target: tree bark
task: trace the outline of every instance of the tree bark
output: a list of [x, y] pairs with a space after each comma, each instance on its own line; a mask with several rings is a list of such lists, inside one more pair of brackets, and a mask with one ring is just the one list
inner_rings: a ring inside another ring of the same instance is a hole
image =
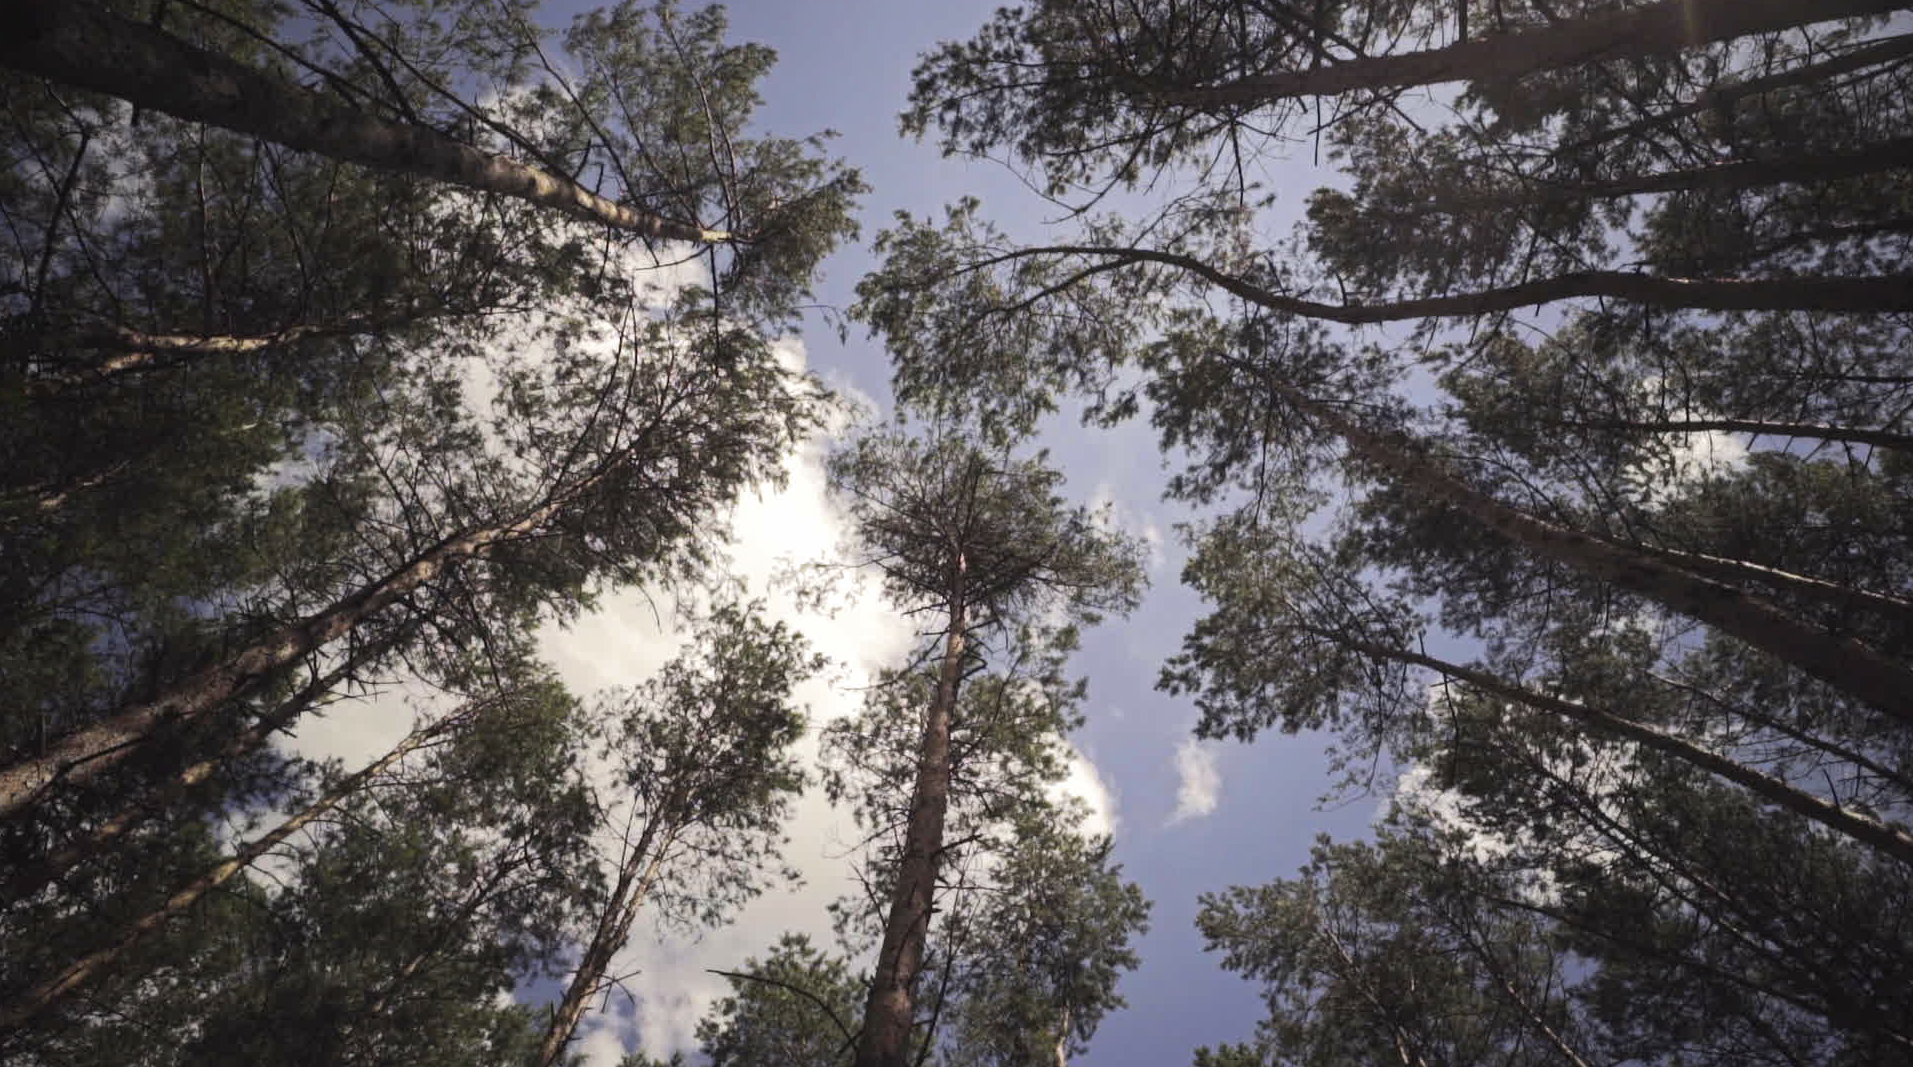
[[1402, 435], [1374, 433], [1330, 407], [1276, 381], [1269, 387], [1348, 444], [1349, 449], [1429, 498], [1448, 503], [1493, 533], [1532, 552], [1645, 597], [1751, 645], [1907, 723], [1913, 723], [1913, 672], [1864, 644], [1802, 622], [1766, 600], [1659, 558], [1656, 554], [1538, 519], [1477, 491], [1408, 449]]
[[1901, 34], [1853, 49], [1822, 62], [1805, 64], [1759, 77], [1724, 84], [1703, 92], [1691, 103], [1595, 134], [1562, 148], [1561, 154], [1570, 154], [1616, 139], [1648, 131], [1680, 119], [1728, 108], [1738, 101], [1777, 89], [1809, 84], [1874, 65], [1913, 56], [1913, 34]]
[[648, 820], [640, 839], [622, 865], [618, 881], [576, 971], [546, 1029], [533, 1067], [555, 1067], [577, 1026], [592, 995], [599, 990], [613, 955], [624, 946], [639, 910], [655, 880], [672, 837], [667, 831], [662, 841], [657, 840], [658, 820]]
[[0, 65], [69, 85], [126, 99], [138, 106], [369, 167], [410, 174], [516, 198], [620, 229], [659, 238], [705, 243], [728, 240], [729, 234], [659, 217], [620, 204], [537, 167], [479, 150], [425, 127], [384, 120], [221, 55], [200, 49], [151, 25], [126, 19], [82, 0], [10, 0], [0, 18]]
[[31, 806], [44, 790], [61, 780], [83, 781], [126, 761], [152, 733], [167, 727], [197, 721], [237, 696], [246, 694], [273, 677], [278, 670], [325, 646], [450, 568], [488, 555], [497, 545], [533, 532], [607, 475], [613, 465], [631, 460], [627, 457], [610, 461], [575, 487], [554, 496], [520, 520], [504, 525], [469, 529], [447, 537], [388, 574], [315, 615], [272, 632], [224, 662], [187, 677], [153, 700], [127, 705], [98, 723], [76, 730], [39, 751], [0, 770], [0, 819], [12, 818]]
[[1631, 741], [1741, 786], [1770, 803], [1794, 812], [1913, 868], [1913, 835], [1795, 787], [1783, 780], [1703, 748], [1658, 727], [1542, 693], [1483, 671], [1326, 629], [1303, 627], [1309, 633], [1371, 656], [1427, 668], [1463, 682], [1480, 691], [1591, 727], [1598, 732]]
[[341, 681], [386, 649], [380, 645], [360, 650], [340, 666], [317, 679], [226, 742], [214, 756], [193, 763], [161, 784], [153, 795], [137, 797], [91, 831], [8, 876], [0, 893], [0, 907], [25, 899], [132, 830], [159, 809], [177, 802], [210, 778], [221, 766], [256, 751], [277, 731], [289, 725]]
[[1789, 423], [1736, 418], [1708, 418], [1673, 420], [1604, 420], [1584, 421], [1562, 420], [1553, 424], [1569, 429], [1631, 431], [1650, 433], [1730, 432], [1764, 436], [1811, 439], [1855, 443], [1913, 453], [1913, 435], [1891, 431], [1810, 423]]
[[1333, 95], [1360, 90], [1386, 90], [1456, 81], [1484, 82], [1509, 80], [1540, 71], [1607, 60], [1673, 54], [1713, 42], [1830, 20], [1886, 14], [1905, 6], [1904, 0], [1819, 0], [1807, 5], [1795, 0], [1661, 0], [1655, 3], [1507, 34], [1492, 35], [1438, 49], [1354, 59], [1304, 70], [1283, 71], [1205, 87], [1146, 88], [1141, 91], [1153, 99], [1192, 106], [1251, 106], [1295, 97]]
[[[1899, 138], [1873, 144], [1854, 152], [1736, 160], [1689, 168], [1587, 183], [1556, 183], [1536, 178], [1531, 193], [1519, 194], [1522, 203], [1537, 204], [1695, 190], [1737, 190], [1788, 183], [1829, 182], [1903, 169], [1913, 164], [1913, 138]], [[1470, 209], [1507, 211], [1512, 205], [1507, 198], [1463, 196], [1454, 200], [1439, 198], [1436, 202]]]
[[1913, 603], [1903, 598], [1861, 589], [1744, 560], [1681, 550], [1640, 546], [1642, 550], [1693, 573], [1726, 581], [1758, 581], [1793, 596], [1847, 610], [1866, 609], [1913, 631]]
[[0, 1037], [13, 1033], [39, 1013], [112, 966], [117, 959], [303, 827], [360, 789], [367, 781], [435, 737], [483, 712], [493, 701], [470, 703], [425, 727], [417, 729], [377, 761], [340, 781], [306, 808], [183, 887], [158, 908], [121, 927], [109, 944], [79, 959], [0, 1010]]
[[1606, 270], [1577, 271], [1488, 290], [1373, 304], [1333, 304], [1284, 295], [1218, 269], [1191, 255], [1144, 248], [1097, 245], [1036, 246], [989, 258], [972, 265], [971, 270], [1038, 255], [1077, 255], [1101, 257], [1112, 262], [1158, 263], [1188, 272], [1252, 303], [1284, 314], [1351, 325], [1377, 324], [1421, 318], [1473, 316], [1511, 311], [1573, 298], [1610, 298], [1659, 307], [1722, 311], [1796, 310], [1847, 313], [1913, 313], [1913, 275], [1754, 279], [1684, 278]]
[[917, 775], [895, 893], [892, 899], [867, 1004], [855, 1062], [856, 1067], [907, 1067], [908, 1042], [913, 1022], [915, 983], [923, 965], [927, 932], [932, 913], [951, 778], [950, 731], [959, 682], [967, 621], [964, 581], [968, 566], [959, 554], [943, 655], [932, 705], [926, 710]]

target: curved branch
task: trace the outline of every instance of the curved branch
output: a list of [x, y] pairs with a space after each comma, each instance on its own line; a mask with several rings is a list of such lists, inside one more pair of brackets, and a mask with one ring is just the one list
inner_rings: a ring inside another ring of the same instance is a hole
[[1662, 307], [1720, 311], [1792, 310], [1855, 313], [1913, 312], [1913, 275], [1751, 279], [1683, 278], [1604, 270], [1579, 271], [1488, 290], [1373, 304], [1332, 304], [1278, 293], [1216, 268], [1191, 255], [1144, 248], [1101, 245], [1054, 245], [1020, 249], [971, 264], [971, 270], [1038, 255], [1088, 255], [1167, 265], [1196, 276], [1250, 302], [1280, 313], [1350, 325], [1376, 324], [1420, 318], [1472, 316], [1502, 312], [1573, 298], [1609, 298]]

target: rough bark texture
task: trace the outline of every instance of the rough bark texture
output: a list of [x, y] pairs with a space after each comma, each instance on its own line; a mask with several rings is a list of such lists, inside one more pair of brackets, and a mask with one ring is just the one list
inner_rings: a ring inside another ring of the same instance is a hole
[[951, 598], [948, 633], [932, 706], [926, 711], [913, 798], [897, 880], [867, 1004], [855, 1062], [857, 1067], [907, 1067], [908, 1044], [914, 1016], [913, 988], [922, 967], [933, 903], [951, 780], [950, 729], [959, 681], [967, 620], [963, 588], [964, 563], [959, 556], [955, 595]]
[[429, 128], [386, 121], [275, 76], [189, 44], [153, 26], [129, 20], [79, 0], [8, 0], [0, 19], [0, 64], [54, 81], [126, 99], [138, 106], [362, 165], [411, 174], [512, 197], [626, 230], [660, 238], [698, 242], [724, 241], [730, 235], [666, 219], [621, 205], [547, 171], [462, 144]]
[[1913, 722], [1913, 672], [1862, 643], [1802, 622], [1766, 600], [1666, 561], [1649, 552], [1550, 523], [1498, 502], [1461, 482], [1387, 436], [1370, 431], [1329, 406], [1310, 399], [1293, 389], [1276, 383], [1275, 390], [1348, 444], [1351, 451], [1376, 464], [1425, 496], [1448, 503], [1494, 533], [1539, 555], [1629, 590], [1749, 644], [1905, 722]]
[[1538, 71], [1618, 58], [1672, 54], [1712, 42], [1830, 20], [1884, 14], [1906, 6], [1903, 0], [1663, 0], [1657, 3], [1512, 33], [1486, 36], [1439, 49], [1355, 59], [1306, 70], [1284, 71], [1209, 87], [1159, 89], [1148, 94], [1159, 99], [1196, 106], [1241, 106], [1305, 96], [1334, 95], [1359, 90], [1386, 90], [1456, 81], [1505, 81]]
[[619, 879], [575, 973], [553, 1015], [542, 1040], [535, 1067], [555, 1067], [590, 1001], [600, 987], [613, 955], [627, 942], [631, 927], [659, 871], [670, 836], [658, 842], [658, 824], [654, 821], [647, 824], [640, 839], [620, 869]]
[[1780, 779], [1703, 748], [1652, 725], [1534, 691], [1491, 674], [1421, 654], [1326, 631], [1310, 631], [1358, 652], [1432, 669], [1481, 691], [1592, 727], [1597, 731], [1628, 740], [1682, 761], [1745, 788], [1762, 799], [1800, 815], [1913, 867], [1913, 836], [1867, 816], [1797, 788]]
[[424, 728], [417, 729], [376, 762], [342, 780], [306, 808], [183, 887], [158, 908], [124, 925], [108, 945], [79, 959], [55, 975], [43, 981], [0, 1010], [0, 1038], [12, 1033], [39, 1013], [110, 967], [119, 957], [235, 875], [342, 800], [356, 792], [364, 783], [414, 750], [482, 710], [483, 704], [466, 706]]

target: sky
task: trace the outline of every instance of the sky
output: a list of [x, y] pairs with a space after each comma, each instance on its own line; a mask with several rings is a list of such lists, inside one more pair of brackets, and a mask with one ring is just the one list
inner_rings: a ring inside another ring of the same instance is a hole
[[[1373, 798], [1322, 811], [1316, 802], [1331, 786], [1322, 738], [1269, 735], [1251, 745], [1196, 741], [1194, 707], [1154, 691], [1156, 673], [1201, 610], [1196, 598], [1177, 584], [1181, 558], [1173, 527], [1186, 516], [1160, 501], [1164, 465], [1147, 425], [1091, 432], [1060, 421], [1041, 440], [1068, 476], [1067, 493], [1087, 503], [1110, 503], [1120, 525], [1152, 542], [1151, 591], [1140, 611], [1089, 632], [1073, 668], [1088, 679], [1087, 724], [1071, 738], [1079, 757], [1069, 787], [1096, 811], [1096, 828], [1114, 831], [1116, 860], [1154, 903], [1150, 932], [1135, 945], [1144, 963], [1120, 984], [1131, 1007], [1106, 1018], [1082, 1064], [1098, 1067], [1188, 1064], [1194, 1047], [1248, 1039], [1264, 1011], [1254, 986], [1221, 971], [1192, 926], [1200, 894], [1294, 875], [1316, 834], [1360, 835], [1377, 807]], [[762, 87], [761, 131], [793, 137], [834, 128], [834, 151], [860, 169], [872, 190], [863, 201], [863, 246], [844, 248], [826, 263], [820, 302], [847, 308], [857, 279], [874, 265], [867, 244], [898, 209], [929, 215], [962, 196], [980, 196], [986, 214], [1012, 236], [1037, 241], [1054, 210], [999, 164], [947, 159], [895, 132], [917, 56], [942, 40], [968, 37], [990, 16], [989, 3], [748, 0], [730, 5], [733, 39], [770, 45], [780, 60]], [[805, 885], [756, 900], [725, 927], [694, 941], [640, 922], [614, 970], [633, 975], [607, 1015], [586, 1022], [579, 1043], [592, 1067], [610, 1067], [627, 1048], [694, 1052], [694, 1022], [728, 986], [706, 968], [735, 968], [792, 929], [831, 944], [825, 906], [848, 885], [845, 852], [857, 834], [847, 815], [809, 794], [797, 809], [785, 858], [805, 874]], [[871, 595], [831, 618], [803, 614], [768, 587], [781, 564], [829, 556], [843, 529], [823, 490], [820, 441], [789, 457], [787, 489], [743, 502], [735, 515], [734, 572], [840, 665], [835, 682], [815, 681], [799, 693], [818, 724], [856, 709], [855, 683], [905, 652], [911, 630]], [[674, 653], [678, 639], [640, 590], [610, 595], [595, 614], [541, 635], [542, 651], [577, 693], [637, 683]], [[803, 335], [782, 341], [784, 356], [888, 413], [888, 359], [855, 325], [846, 341], [815, 315]], [[301, 746], [361, 764], [389, 746], [405, 728], [402, 718], [370, 709], [359, 715], [339, 711], [302, 732]], [[1291, 208], [1331, 175], [1311, 166], [1305, 146], [1295, 162], [1272, 172]], [[557, 26], [586, 5], [554, 4], [542, 21]], [[519, 991], [527, 999], [556, 998], [558, 987], [548, 984]]]

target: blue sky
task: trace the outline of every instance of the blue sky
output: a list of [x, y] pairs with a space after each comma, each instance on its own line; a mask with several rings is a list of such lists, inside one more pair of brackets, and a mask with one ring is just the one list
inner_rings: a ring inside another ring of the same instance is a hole
[[[1187, 1064], [1194, 1046], [1246, 1039], [1263, 1012], [1255, 990], [1204, 955], [1192, 922], [1200, 893], [1294, 874], [1316, 833], [1359, 834], [1375, 808], [1368, 799], [1325, 813], [1315, 803], [1330, 785], [1320, 738], [1269, 736], [1253, 745], [1207, 744], [1199, 761], [1183, 755], [1184, 768], [1213, 763], [1214, 808], [1178, 817], [1179, 753], [1196, 719], [1192, 706], [1153, 691], [1156, 670], [1177, 645], [1200, 606], [1176, 581], [1180, 559], [1170, 527], [1183, 516], [1159, 501], [1162, 462], [1149, 429], [1140, 423], [1116, 432], [1089, 432], [1063, 423], [1041, 441], [1064, 466], [1076, 497], [1106, 496], [1132, 528], [1154, 527], [1169, 539], [1147, 603], [1133, 619], [1111, 621], [1090, 635], [1075, 665], [1090, 681], [1089, 721], [1074, 739], [1115, 797], [1118, 858], [1155, 904], [1151, 932], [1139, 945], [1145, 963], [1121, 986], [1132, 1007], [1106, 1020], [1085, 1063], [1102, 1067], [1131, 1064]], [[966, 194], [983, 198], [985, 213], [1013, 236], [1040, 240], [1046, 216], [1056, 213], [998, 164], [942, 159], [933, 146], [900, 139], [895, 128], [917, 56], [941, 40], [970, 36], [993, 11], [990, 3], [889, 3], [855, 0], [814, 3], [748, 0], [730, 5], [733, 39], [775, 47], [780, 59], [762, 88], [761, 128], [782, 135], [802, 135], [827, 127], [840, 132], [834, 151], [862, 170], [873, 191], [865, 198], [865, 243], [900, 209], [925, 215]], [[879, 346], [854, 331], [846, 344], [817, 319], [802, 338], [810, 367], [887, 404], [888, 360]], [[767, 948], [780, 915], [793, 927], [816, 928], [823, 917], [804, 913], [820, 898], [804, 893], [753, 909], [736, 944]], [[821, 300], [847, 307], [856, 280], [874, 264], [865, 248], [848, 248], [828, 261]], [[1305, 148], [1294, 162], [1273, 171], [1291, 210], [1329, 175], [1310, 166]], [[580, 4], [548, 7], [546, 24], [560, 25]], [[567, 634], [559, 655], [589, 642]], [[655, 1050], [661, 1034], [638, 1035]]]

